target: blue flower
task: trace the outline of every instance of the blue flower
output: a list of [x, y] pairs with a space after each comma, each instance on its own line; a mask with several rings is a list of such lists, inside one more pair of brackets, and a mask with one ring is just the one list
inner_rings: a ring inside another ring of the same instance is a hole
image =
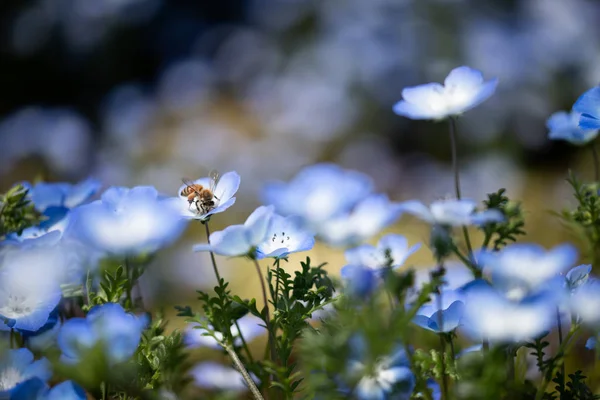
[[62, 236], [62, 232], [58, 230], [54, 230], [48, 231], [40, 227], [30, 227], [23, 230], [21, 234], [13, 233], [9, 234], [3, 242], [3, 244], [18, 245], [28, 246], [33, 245], [33, 246], [40, 245], [54, 245], [58, 243]]
[[348, 369], [349, 376], [353, 378], [357, 383], [353, 392], [357, 399], [364, 400], [371, 400], [391, 398], [403, 400], [404, 399], [408, 400], [411, 396], [415, 386], [415, 377], [411, 370], [407, 356], [403, 348], [399, 346], [388, 356], [378, 358], [374, 366], [368, 368], [368, 359], [365, 346], [352, 340], [354, 353], [349, 360]]
[[575, 246], [564, 244], [547, 251], [542, 247], [536, 244], [512, 244], [497, 252], [481, 252], [478, 257], [478, 262], [491, 272], [494, 282], [498, 280], [513, 285], [525, 286], [523, 289], [534, 290], [568, 269], [576, 262], [578, 255]]
[[348, 212], [360, 201], [371, 193], [373, 185], [369, 177], [361, 173], [343, 169], [336, 165], [327, 163], [323, 163], [307, 167], [300, 171], [289, 183], [277, 182], [266, 185], [263, 192], [263, 199], [266, 204], [273, 204], [279, 214], [286, 216], [291, 215], [299, 216], [309, 227], [314, 229], [324, 222]]
[[465, 199], [460, 200], [452, 199], [434, 201], [429, 207], [418, 201], [413, 200], [400, 203], [400, 207], [401, 211], [411, 214], [433, 225], [452, 226], [481, 225], [503, 221], [504, 217], [501, 211], [495, 209], [478, 212], [476, 210], [476, 202]]
[[589, 350], [593, 350], [596, 348], [597, 344], [597, 338], [595, 337], [591, 337], [586, 341], [585, 348]]
[[399, 268], [404, 265], [407, 258], [419, 249], [422, 245], [418, 244], [409, 247], [407, 239], [404, 236], [396, 234], [389, 234], [382, 237], [379, 241], [376, 247], [371, 245], [362, 245], [345, 251], [345, 257], [347, 262], [352, 265], [360, 265], [377, 270], [389, 266], [394, 269]]
[[30, 189], [29, 194], [34, 205], [38, 211], [43, 212], [52, 207], [63, 208], [70, 209], [82, 204], [94, 195], [101, 188], [101, 182], [90, 178], [75, 185], [68, 183], [50, 183], [42, 182], [38, 183], [33, 186], [27, 183], [23, 184]]
[[[464, 308], [464, 299], [461, 292], [452, 290], [442, 290], [442, 299], [441, 309], [438, 303], [437, 295], [432, 296], [431, 300], [420, 308], [413, 319], [414, 323], [424, 328], [437, 333], [454, 331], [460, 324], [463, 316]], [[440, 326], [440, 314], [441, 318], [442, 326]]]
[[295, 216], [284, 217], [277, 214], [273, 214], [268, 231], [266, 240], [257, 245], [256, 251], [256, 255], [258, 259], [271, 257], [276, 258], [285, 258], [291, 253], [306, 251], [312, 249], [315, 242], [314, 235], [303, 227], [299, 218]]
[[360, 265], [345, 265], [340, 271], [341, 276], [344, 286], [344, 292], [354, 297], [365, 298], [372, 294], [380, 282], [380, 277], [377, 271], [371, 268]]
[[490, 97], [496, 91], [497, 79], [485, 81], [481, 72], [465, 66], [461, 66], [452, 70], [445, 80], [444, 85], [437, 83], [431, 83], [403, 89], [402, 94], [403, 99], [394, 105], [393, 109], [396, 114], [413, 119], [423, 119], [440, 120], [450, 116], [455, 116], [475, 107]]
[[51, 388], [48, 392], [44, 394], [41, 400], [87, 400], [87, 395], [83, 388], [79, 386], [79, 385], [72, 381], [68, 380], [61, 383]]
[[546, 125], [549, 131], [548, 138], [555, 140], [564, 140], [576, 145], [584, 145], [597, 137], [598, 133], [598, 129], [582, 129], [579, 125], [581, 113], [574, 111], [568, 113], [564, 111], [559, 111], [551, 115], [547, 121]]
[[51, 366], [47, 359], [43, 358], [34, 362], [34, 357], [30, 350], [23, 348], [17, 349], [7, 350], [0, 355], [0, 398], [18, 398], [12, 396], [16, 390], [28, 390], [27, 386], [32, 385], [36, 385], [34, 378], [39, 378], [42, 382], [46, 382], [52, 377]]
[[580, 96], [573, 106], [573, 110], [582, 114], [579, 123], [579, 128], [586, 130], [595, 130], [600, 129], [600, 87], [594, 87]]
[[524, 298], [517, 302], [510, 301], [501, 293], [482, 280], [478, 280], [467, 288], [465, 294], [465, 305], [463, 317], [463, 330], [474, 340], [480, 341], [485, 338], [492, 342], [517, 342], [530, 340], [551, 329], [555, 322], [556, 312], [558, 305], [556, 296], [549, 292], [543, 292], [538, 295]]
[[[182, 190], [186, 188], [186, 184], [182, 185], [178, 191], [178, 197], [175, 199], [176, 207], [184, 218], [203, 220], [207, 220], [211, 215], [223, 212], [232, 206], [236, 200], [234, 196], [238, 190], [240, 183], [240, 176], [236, 171], [231, 171], [226, 173], [216, 181], [213, 191], [215, 206], [206, 213], [199, 212], [194, 202], [190, 203], [186, 196], [181, 196]], [[201, 185], [206, 188], [210, 188], [212, 178], [207, 177], [194, 180], [193, 183]]]
[[217, 254], [227, 256], [256, 256], [256, 247], [270, 239], [269, 235], [272, 220], [274, 215], [273, 206], [261, 206], [256, 209], [247, 219], [243, 225], [233, 225], [226, 228], [222, 231], [213, 232], [210, 236], [209, 240], [210, 244], [200, 244], [193, 247], [194, 251], [211, 251]]
[[67, 230], [91, 247], [109, 253], [117, 255], [134, 255], [154, 251], [175, 241], [183, 231], [185, 227], [185, 221], [169, 201], [160, 198], [155, 188], [147, 186], [140, 186], [132, 188], [113, 187], [104, 192], [100, 200], [79, 207], [75, 210]]
[[59, 274], [56, 270], [60, 270], [65, 260], [62, 253], [54, 248], [39, 248], [18, 248], [7, 250], [2, 255], [2, 265], [0, 269], [0, 317], [4, 320], [0, 324], [0, 330], [16, 329], [33, 332], [38, 330], [48, 321], [50, 314], [58, 304], [62, 296], [60, 285]]
[[396, 221], [400, 215], [402, 211], [399, 204], [390, 202], [386, 195], [380, 194], [375, 194], [367, 197], [355, 205], [353, 209], [347, 213], [340, 215], [322, 223], [317, 230], [318, 236], [327, 243], [334, 246], [349, 246], [359, 244], [382, 231], [386, 227]]
[[127, 360], [133, 356], [139, 344], [142, 333], [148, 323], [147, 316], [138, 317], [125, 311], [119, 303], [107, 303], [92, 308], [85, 318], [73, 318], [66, 321], [59, 332], [57, 340], [62, 353], [61, 359], [68, 363], [77, 363], [82, 355], [82, 351], [91, 349], [96, 346], [100, 345], [109, 363], [119, 363]]
[[600, 308], [600, 281], [593, 279], [578, 288], [572, 295], [570, 299], [570, 306], [572, 313], [578, 317], [585, 324], [594, 328], [600, 327], [600, 315], [598, 311]]
[[589, 278], [592, 268], [592, 264], [583, 264], [569, 270], [565, 276], [565, 282], [569, 290], [573, 291], [588, 282]]
[[55, 345], [57, 336], [62, 324], [59, 317], [59, 306], [51, 312], [47, 321], [41, 328], [34, 332], [19, 330], [24, 340], [27, 347], [31, 350], [41, 352], [46, 350]]
[[[191, 369], [190, 373], [194, 380], [196, 386], [204, 389], [237, 392], [242, 392], [247, 390], [247, 386], [240, 372], [234, 369], [215, 362], [208, 361], [198, 364]], [[258, 383], [258, 380], [255, 376], [251, 375], [254, 381]]]
[[[234, 345], [239, 346], [243, 345], [241, 335], [247, 343], [266, 332], [263, 321], [259, 318], [248, 313], [247, 315], [237, 320], [237, 325], [233, 324], [229, 329], [234, 339]], [[207, 331], [196, 324], [190, 324], [186, 330], [184, 336], [185, 345], [191, 348], [204, 347], [209, 347], [215, 349], [220, 349], [221, 345], [214, 337], [205, 335]], [[224, 335], [220, 332], [215, 332], [215, 336], [221, 341]], [[238, 331], [238, 325], [240, 329]]]

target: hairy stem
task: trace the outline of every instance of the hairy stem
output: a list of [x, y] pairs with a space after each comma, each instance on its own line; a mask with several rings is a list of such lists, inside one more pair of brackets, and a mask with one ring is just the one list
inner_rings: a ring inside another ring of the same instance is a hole
[[[448, 391], [448, 378], [446, 372], [446, 362], [445, 358], [446, 350], [446, 342], [444, 338], [444, 335], [441, 331], [438, 335], [440, 339], [441, 353], [441, 368], [442, 390], [442, 400], [449, 400]], [[442, 290], [441, 285], [438, 289], [437, 299], [438, 317], [438, 328], [440, 331], [443, 330], [443, 313]], [[443, 274], [444, 268], [443, 264], [440, 264], [439, 269], [440, 273]]]
[[223, 347], [227, 352], [238, 370], [242, 375], [243, 378], [251, 392], [253, 396], [256, 400], [265, 400], [248, 372], [234, 350], [230, 345], [224, 345]]
[[[216, 260], [214, 254], [211, 249], [211, 251], [209, 251], [211, 259], [214, 272], [218, 282], [219, 282], [220, 285], [221, 277], [217, 267]], [[207, 241], [210, 245], [210, 231], [208, 223], [208, 221], [204, 221], [203, 224], [204, 224], [207, 238]]]
[[276, 362], [276, 353], [275, 348], [274, 333], [271, 326], [269, 307], [264, 277], [260, 268], [260, 266], [257, 260], [253, 259], [254, 264], [258, 275], [260, 280], [265, 311], [265, 320], [269, 334], [268, 341], [269, 350], [270, 348], [271, 361]]

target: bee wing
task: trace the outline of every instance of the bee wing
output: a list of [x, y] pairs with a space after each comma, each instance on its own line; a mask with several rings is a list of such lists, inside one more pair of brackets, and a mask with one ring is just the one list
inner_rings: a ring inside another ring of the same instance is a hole
[[218, 171], [216, 170], [212, 170], [209, 172], [210, 182], [210, 191], [213, 192], [220, 178], [220, 175]]
[[197, 194], [198, 192], [195, 188], [195, 183], [191, 180], [186, 178], [182, 178], [181, 180], [187, 187], [192, 188]]

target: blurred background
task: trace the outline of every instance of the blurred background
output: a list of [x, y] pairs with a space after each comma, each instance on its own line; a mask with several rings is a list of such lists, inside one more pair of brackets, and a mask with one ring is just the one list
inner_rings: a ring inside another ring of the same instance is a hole
[[[403, 119], [390, 111], [405, 86], [443, 80], [451, 69], [464, 64], [482, 70], [486, 78], [498, 77], [501, 83], [495, 96], [459, 120], [459, 152], [464, 196], [479, 199], [503, 186], [511, 198], [521, 200], [527, 213], [528, 238], [548, 246], [570, 239], [548, 210], [567, 207], [572, 197], [565, 178], [570, 167], [584, 179], [593, 176], [590, 150], [548, 140], [545, 121], [552, 112], [569, 108], [580, 94], [600, 81], [600, 3], [587, 0], [217, 0], [3, 0], [0, 6], [0, 191], [20, 180], [76, 181], [93, 175], [106, 185], [153, 185], [166, 194], [175, 195], [183, 177], [199, 178], [212, 169], [237, 171], [243, 176], [236, 206], [212, 220], [212, 230], [243, 221], [258, 203], [264, 181], [291, 178], [302, 166], [328, 160], [372, 175], [379, 189], [397, 201], [417, 198], [428, 202], [453, 192], [447, 124]], [[191, 252], [191, 244], [206, 240], [200, 224], [192, 224], [185, 239], [159, 258], [144, 281], [147, 298], [168, 288], [178, 288], [173, 303], [215, 282], [207, 258]], [[411, 244], [429, 239], [426, 228], [406, 216], [391, 230], [407, 235]], [[329, 261], [332, 273], [343, 265], [342, 252], [319, 245], [312, 253], [320, 261]], [[220, 260], [230, 277], [256, 279], [251, 267]], [[428, 266], [432, 257], [423, 249], [410, 260], [417, 266]], [[234, 291], [254, 291], [249, 285], [240, 284]]]

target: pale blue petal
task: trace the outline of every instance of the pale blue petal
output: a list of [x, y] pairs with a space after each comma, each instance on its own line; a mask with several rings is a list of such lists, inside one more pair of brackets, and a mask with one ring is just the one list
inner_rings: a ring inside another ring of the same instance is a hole
[[564, 131], [567, 129], [571, 129], [573, 125], [572, 122], [571, 114], [564, 111], [559, 111], [554, 113], [550, 116], [546, 122], [546, 126], [551, 132], [549, 133], [560, 131]]
[[57, 343], [61, 351], [63, 356], [69, 359], [78, 359], [81, 349], [90, 349], [96, 344], [99, 339], [98, 336], [86, 319], [82, 318], [71, 318], [64, 323], [57, 337]]
[[16, 329], [30, 331], [36, 331], [42, 327], [48, 320], [50, 314], [56, 307], [62, 298], [62, 294], [59, 287], [57, 286], [55, 292], [46, 294], [46, 296], [40, 298], [40, 302], [38, 304], [38, 308], [30, 314], [24, 316], [17, 319], [13, 327]]
[[446, 88], [451, 87], [462, 87], [467, 86], [476, 87], [482, 84], [484, 80], [481, 72], [477, 70], [471, 68], [467, 66], [462, 66], [456, 68], [451, 71], [444, 81], [444, 85]]
[[498, 83], [498, 79], [494, 78], [494, 79], [484, 83], [479, 89], [476, 96], [473, 99], [470, 105], [465, 110], [465, 111], [469, 109], [473, 108], [477, 106], [489, 98], [495, 93]]
[[[210, 243], [212, 251], [218, 254], [226, 256], [241, 256], [246, 255], [250, 252], [252, 245], [248, 239], [247, 230], [244, 226], [238, 225], [234, 225], [226, 228], [222, 231], [213, 232], [210, 236]], [[196, 247], [194, 251], [201, 251], [200, 247]]]
[[226, 173], [220, 178], [214, 191], [214, 195], [218, 197], [220, 203], [225, 203], [234, 196], [237, 191], [238, 191], [241, 179], [239, 174], [235, 171], [231, 171]]
[[34, 361], [23, 370], [23, 378], [27, 379], [35, 377], [39, 378], [44, 381], [48, 381], [52, 376], [52, 368], [51, 364], [48, 359], [42, 357], [41, 359]]
[[435, 113], [430, 110], [419, 105], [416, 105], [402, 100], [393, 105], [393, 112], [398, 115], [415, 120], [419, 120], [436, 119], [440, 117], [440, 113]]
[[96, 202], [90, 203], [92, 204], [96, 203], [100, 204], [104, 204], [109, 207], [116, 208], [121, 201], [129, 192], [129, 188], [123, 187], [109, 187], [101, 196], [101, 200]]
[[567, 272], [565, 278], [570, 289], [572, 290], [580, 286], [585, 283], [588, 279], [592, 269], [592, 264], [584, 264], [573, 268]]
[[79, 183], [74, 185], [70, 189], [67, 197], [63, 205], [68, 208], [72, 208], [82, 204], [92, 196], [100, 189], [101, 185], [100, 181], [95, 179], [89, 178]]
[[84, 390], [78, 385], [72, 381], [68, 380], [70, 381], [65, 381], [55, 386], [49, 391], [47, 395], [43, 400], [86, 400], [87, 396]]
[[[264, 323], [261, 319], [251, 314], [248, 314], [243, 317], [237, 320], [238, 325], [241, 331], [243, 336], [246, 341], [250, 341], [254, 339], [267, 333]], [[236, 328], [234, 324], [232, 327], [232, 332]], [[238, 334], [233, 336], [240, 336]]]
[[593, 117], [598, 118], [600, 117], [600, 87], [595, 87], [582, 94], [574, 104], [573, 109], [578, 112], [583, 114], [587, 114]]
[[265, 240], [266, 240], [272, 220], [274, 212], [274, 206], [260, 206], [250, 215], [244, 224], [244, 227], [247, 232], [247, 239], [251, 246], [256, 246]]
[[219, 205], [205, 214], [198, 217], [198, 219], [206, 219], [208, 216], [223, 212], [235, 204], [236, 200], [236, 197], [231, 197], [226, 201], [222, 203], [219, 203]]
[[496, 223], [503, 222], [505, 219], [504, 214], [500, 210], [496, 209], [487, 210], [475, 213], [471, 217], [472, 223], [479, 226], [484, 225], [491, 223]]
[[595, 337], [590, 337], [586, 342], [585, 347], [590, 350], [594, 350], [596, 348], [597, 344], [597, 338]]
[[419, 201], [414, 200], [410, 201], [406, 201], [399, 204], [401, 211], [408, 213], [430, 223], [434, 222], [434, 218], [429, 208]]
[[444, 92], [444, 88], [441, 84], [437, 83], [430, 83], [411, 87], [407, 87], [402, 90], [402, 98], [407, 102], [417, 106], [422, 105], [426, 105], [433, 100], [435, 100], [442, 96]]

